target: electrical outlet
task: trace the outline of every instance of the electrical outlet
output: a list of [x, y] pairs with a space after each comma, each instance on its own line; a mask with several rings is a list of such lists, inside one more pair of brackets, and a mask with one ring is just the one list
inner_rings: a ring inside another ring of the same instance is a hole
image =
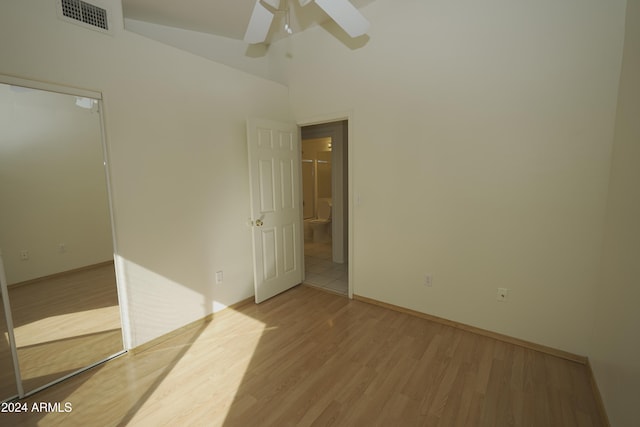
[[29, 258], [29, 251], [27, 250], [21, 250], [20, 253], [20, 259], [23, 260], [28, 260]]
[[431, 274], [427, 274], [425, 277], [424, 286], [428, 287], [432, 287], [433, 282], [433, 278]]
[[217, 271], [215, 275], [215, 280], [216, 284], [221, 284], [223, 281], [223, 271]]
[[497, 295], [496, 300], [502, 302], [507, 301], [508, 291], [508, 289], [506, 288], [498, 288], [497, 291]]
[[59, 243], [58, 248], [58, 252], [61, 253], [65, 253], [66, 251], [66, 244], [64, 243]]

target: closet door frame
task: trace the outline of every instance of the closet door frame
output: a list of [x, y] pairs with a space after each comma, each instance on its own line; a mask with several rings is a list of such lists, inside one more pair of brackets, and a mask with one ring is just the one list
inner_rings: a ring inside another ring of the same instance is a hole
[[79, 373], [101, 364], [108, 360], [126, 353], [131, 347], [131, 336], [125, 285], [123, 270], [118, 253], [113, 206], [107, 135], [105, 129], [103, 99], [102, 92], [51, 83], [29, 80], [14, 76], [0, 74], [0, 83], [73, 96], [93, 99], [97, 101], [101, 138], [108, 208], [111, 227], [111, 238], [113, 246], [113, 258], [116, 280], [123, 348], [122, 350], [98, 361], [32, 390], [24, 390], [20, 373], [19, 364], [8, 291], [8, 285], [0, 251], [0, 284], [6, 319], [10, 346], [16, 380], [17, 396], [4, 397], [0, 395], [0, 402], [29, 396]]

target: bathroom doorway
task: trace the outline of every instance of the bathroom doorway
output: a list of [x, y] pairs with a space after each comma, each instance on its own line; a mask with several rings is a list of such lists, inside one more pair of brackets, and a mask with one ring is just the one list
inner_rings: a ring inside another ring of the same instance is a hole
[[303, 209], [304, 231], [305, 283], [345, 295], [349, 294], [348, 269], [348, 178], [348, 121], [333, 122], [301, 127]]

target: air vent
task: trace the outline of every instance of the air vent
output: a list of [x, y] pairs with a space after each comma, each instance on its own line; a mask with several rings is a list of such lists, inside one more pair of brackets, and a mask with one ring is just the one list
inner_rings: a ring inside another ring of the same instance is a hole
[[81, 0], [58, 0], [58, 13], [60, 18], [73, 23], [102, 32], [110, 32], [108, 16], [109, 14], [107, 9], [98, 6]]

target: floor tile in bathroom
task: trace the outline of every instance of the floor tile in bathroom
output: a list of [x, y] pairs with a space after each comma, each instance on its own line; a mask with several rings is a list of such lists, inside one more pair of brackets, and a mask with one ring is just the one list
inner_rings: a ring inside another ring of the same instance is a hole
[[314, 242], [305, 242], [304, 250], [305, 258], [305, 283], [314, 286], [324, 288], [328, 290], [346, 295], [348, 294], [348, 268], [346, 263], [341, 264], [332, 262], [332, 247], [331, 242], [316, 243]]

